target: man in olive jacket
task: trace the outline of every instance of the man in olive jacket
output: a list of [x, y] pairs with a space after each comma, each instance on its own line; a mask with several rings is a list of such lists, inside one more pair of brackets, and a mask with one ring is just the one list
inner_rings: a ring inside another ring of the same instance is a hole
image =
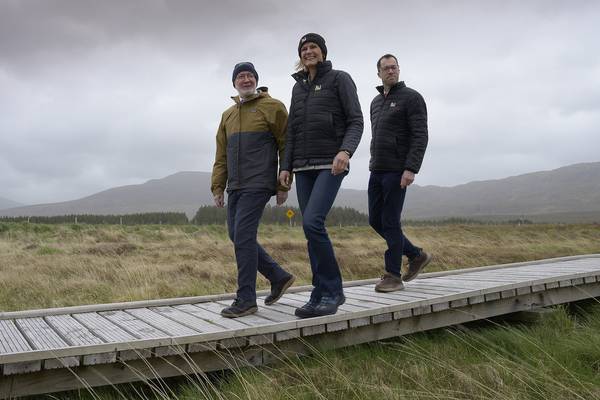
[[[376, 284], [375, 290], [381, 292], [389, 292], [403, 289], [403, 281], [413, 280], [431, 260], [431, 256], [411, 243], [402, 233], [400, 219], [407, 188], [414, 180], [420, 169], [428, 142], [427, 111], [424, 99], [417, 91], [407, 87], [399, 78], [399, 67], [396, 57], [388, 53], [377, 61], [378, 74], [383, 84], [377, 88], [380, 93], [373, 99], [370, 110], [372, 130], [370, 169], [371, 173], [368, 186], [369, 208], [369, 221], [374, 230], [385, 239], [388, 247], [384, 255], [385, 273], [380, 282]], [[409, 264], [407, 273], [401, 276], [402, 255], [408, 256]]]
[[224, 190], [228, 192], [227, 220], [229, 236], [234, 245], [238, 271], [238, 286], [236, 298], [232, 305], [222, 310], [222, 316], [233, 318], [257, 312], [256, 295], [257, 270], [271, 282], [271, 293], [265, 300], [265, 305], [270, 305], [277, 301], [295, 280], [294, 276], [281, 268], [257, 242], [257, 228], [265, 206], [271, 197], [276, 194], [278, 206], [287, 200], [287, 188], [278, 187], [278, 162], [283, 156], [288, 114], [283, 103], [270, 97], [265, 90], [257, 92], [258, 75], [252, 63], [242, 62], [235, 65], [232, 77], [232, 82], [239, 95], [232, 98], [235, 103], [223, 113], [216, 137], [216, 155], [213, 168], [211, 189], [216, 207], [224, 207]]

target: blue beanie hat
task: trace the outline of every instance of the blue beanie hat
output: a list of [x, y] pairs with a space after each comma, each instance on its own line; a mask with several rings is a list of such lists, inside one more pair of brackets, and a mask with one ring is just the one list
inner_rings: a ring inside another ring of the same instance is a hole
[[232, 76], [232, 82], [235, 88], [235, 80], [238, 74], [245, 71], [251, 72], [254, 76], [258, 84], [259, 77], [258, 74], [255, 69], [254, 65], [250, 62], [240, 62], [234, 66], [234, 68]]

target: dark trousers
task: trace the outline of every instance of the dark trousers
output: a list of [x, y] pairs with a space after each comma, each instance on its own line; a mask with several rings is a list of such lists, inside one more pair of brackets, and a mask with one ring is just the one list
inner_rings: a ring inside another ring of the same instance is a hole
[[401, 274], [402, 254], [406, 255], [410, 259], [419, 255], [421, 250], [413, 245], [404, 235], [401, 229], [401, 214], [406, 193], [406, 189], [400, 187], [402, 172], [371, 172], [368, 188], [369, 218], [369, 224], [380, 236], [386, 240], [388, 248], [385, 252], [384, 258], [386, 271], [398, 276]]
[[235, 253], [238, 270], [238, 282], [237, 299], [241, 301], [256, 301], [256, 288], [257, 270], [271, 282], [277, 282], [286, 278], [289, 274], [282, 269], [257, 242], [257, 229], [265, 206], [272, 195], [269, 191], [253, 191], [240, 190], [229, 192], [228, 197], [227, 219], [229, 236], [234, 244]]
[[312, 283], [314, 287], [311, 297], [315, 299], [319, 299], [324, 296], [335, 296], [343, 293], [341, 273], [334, 252], [333, 247], [327, 233], [325, 226], [326, 217], [332, 206], [345, 174], [334, 176], [329, 169], [296, 172], [295, 176], [298, 200], [303, 220], [303, 227], [307, 243], [309, 257], [313, 276]]

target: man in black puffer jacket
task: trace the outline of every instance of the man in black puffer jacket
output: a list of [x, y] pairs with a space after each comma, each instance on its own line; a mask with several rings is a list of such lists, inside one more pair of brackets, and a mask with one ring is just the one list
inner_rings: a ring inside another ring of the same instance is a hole
[[[376, 89], [381, 93], [373, 99], [370, 110], [372, 130], [370, 169], [371, 173], [368, 190], [369, 202], [369, 221], [374, 230], [387, 241], [388, 248], [384, 256], [386, 271], [381, 280], [375, 287], [375, 291], [388, 292], [399, 290], [404, 287], [402, 281], [413, 280], [431, 260], [431, 256], [411, 243], [402, 233], [400, 219], [407, 187], [414, 181], [415, 175], [419, 172], [428, 142], [427, 115], [426, 105], [422, 96], [399, 80], [399, 67], [396, 57], [388, 53], [377, 61], [378, 75], [384, 84]], [[409, 258], [408, 272], [401, 278], [402, 254]]]

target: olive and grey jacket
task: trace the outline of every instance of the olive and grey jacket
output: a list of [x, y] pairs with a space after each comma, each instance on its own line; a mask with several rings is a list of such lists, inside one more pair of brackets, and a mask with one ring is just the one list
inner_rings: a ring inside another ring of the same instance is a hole
[[293, 88], [286, 140], [285, 154], [281, 169], [291, 171], [295, 168], [300, 168], [332, 164], [333, 160], [339, 151], [345, 150], [353, 154], [359, 144], [363, 130], [363, 118], [355, 84], [349, 74], [343, 71], [333, 70], [330, 60], [318, 64], [317, 72], [313, 80], [309, 82], [308, 74], [303, 71], [292, 75], [296, 81]]
[[285, 106], [279, 101], [270, 97], [266, 92], [262, 92], [241, 103], [239, 96], [232, 97], [236, 104], [232, 106], [223, 113], [216, 137], [216, 155], [213, 168], [211, 190], [214, 195], [223, 194], [226, 187], [228, 191], [245, 189], [256, 190], [266, 190], [274, 193], [278, 190], [288, 190], [278, 184], [278, 159], [282, 160], [288, 116]]
[[380, 93], [373, 99], [370, 109], [372, 136], [370, 147], [371, 156], [369, 167], [370, 171], [401, 171], [408, 170], [418, 174], [422, 163], [428, 142], [427, 109], [423, 97], [416, 91], [407, 87], [404, 82], [398, 82], [385, 97], [383, 86], [376, 87]]

